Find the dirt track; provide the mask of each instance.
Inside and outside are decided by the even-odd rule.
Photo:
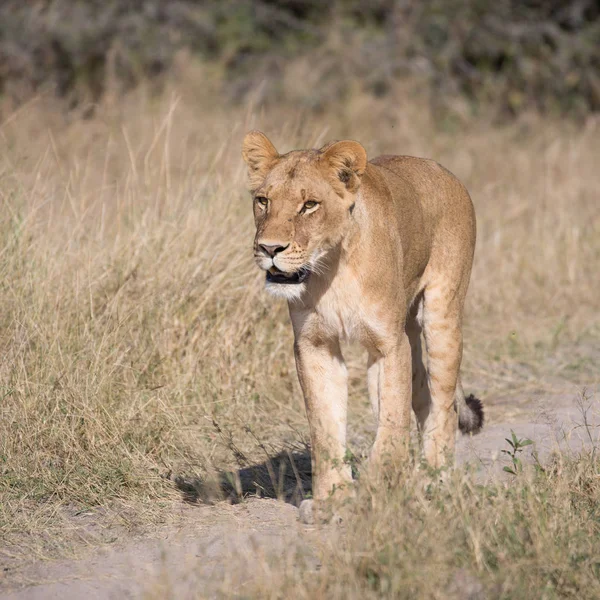
[[[236,506],[221,502],[213,506],[181,504],[174,508],[179,514],[178,524],[159,531],[152,538],[138,538],[126,544],[114,545],[92,553],[77,561],[33,561],[5,566],[0,576],[0,599],[5,600],[61,600],[119,598],[139,598],[150,592],[155,598],[166,597],[186,598],[192,589],[198,595],[210,594],[210,586],[216,573],[224,574],[234,557],[237,565],[247,565],[248,572],[241,574],[241,579],[252,578],[250,558],[258,556],[281,556],[284,548],[301,548],[310,561],[317,565],[314,549],[320,534],[316,528],[301,525],[297,518],[297,510],[293,505],[271,499],[251,499]],[[593,399],[583,406],[578,405],[575,390],[571,396],[550,396],[517,400],[500,399],[487,405],[488,422],[482,433],[476,437],[459,439],[458,462],[475,464],[480,478],[503,476],[502,467],[508,463],[500,451],[507,447],[505,440],[512,428],[518,437],[534,439],[536,445],[527,447],[524,459],[536,451],[542,460],[556,447],[568,448],[577,452],[597,438],[600,430],[600,414],[597,389]],[[583,412],[587,409],[588,428],[584,426]],[[241,580],[238,571],[235,580]]]

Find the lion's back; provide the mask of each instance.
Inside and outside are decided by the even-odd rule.
[[[402,204],[407,189],[411,190],[417,198],[423,209],[427,220],[435,222],[441,220],[451,223],[466,234],[475,234],[475,217],[472,201],[465,187],[454,174],[434,160],[402,155],[381,155],[369,162],[378,168],[393,196],[396,196],[396,201]]]

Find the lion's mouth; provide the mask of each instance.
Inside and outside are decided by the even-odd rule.
[[[268,283],[283,284],[299,284],[305,281],[310,273],[309,269],[303,267],[297,271],[292,273],[288,273],[281,270],[274,266],[266,272],[266,280]]]

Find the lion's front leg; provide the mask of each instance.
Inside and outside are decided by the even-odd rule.
[[[382,468],[396,468],[408,458],[408,452],[410,428],[412,381],[411,382],[412,371],[410,343],[404,331],[396,343],[390,344],[382,349],[376,362],[377,366],[379,406],[378,411],[378,425],[375,441],[372,449],[369,463],[372,470],[378,470]]]
[[[313,497],[318,504],[328,499],[334,491],[341,489],[347,492],[352,480],[351,469],[345,459],[346,447],[347,397],[347,372],[338,341],[320,342],[316,344],[299,334],[295,343],[295,353],[298,375],[303,392],[310,429],[312,465]]]

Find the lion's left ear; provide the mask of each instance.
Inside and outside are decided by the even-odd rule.
[[[279,157],[278,152],[268,138],[261,131],[253,130],[246,134],[242,146],[242,156],[248,167],[248,181],[251,190],[255,190],[261,185],[269,171]]]
[[[363,146],[358,142],[351,140],[346,140],[329,144],[322,148],[323,156],[322,154],[321,159],[328,168],[332,170],[335,175],[345,186],[350,191],[356,191],[360,185],[360,179],[366,168],[367,162],[367,153]]]

